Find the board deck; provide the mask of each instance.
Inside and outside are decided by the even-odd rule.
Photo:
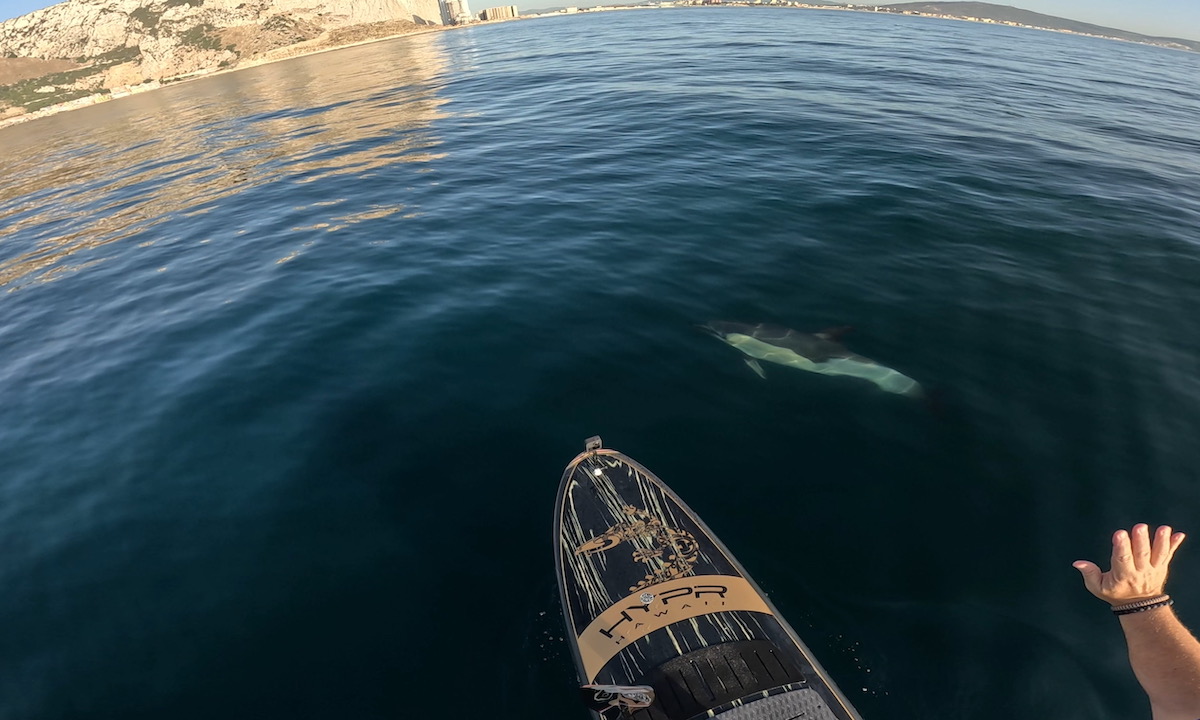
[[[590,439],[587,450],[575,458],[565,470],[557,495],[555,533],[557,568],[564,615],[582,685],[650,686],[655,696],[649,708],[623,709],[621,717],[637,720],[689,720],[720,715],[723,720],[804,718],[815,720],[862,720],[807,648],[725,546],[670,488],[644,467],[619,452],[600,447],[599,437]]]

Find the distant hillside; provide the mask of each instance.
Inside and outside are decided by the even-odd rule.
[[[0,23],[0,119],[101,93],[134,91],[157,86],[159,81],[236,66],[246,61],[276,59],[300,52],[411,32],[425,26],[443,24],[439,0],[70,0]]]
[[[930,15],[943,15],[984,20],[1099,36],[1200,52],[1200,42],[1185,39],[1157,37],[1046,15],[1009,6],[980,2],[911,2],[878,7],[897,12],[912,12]]]

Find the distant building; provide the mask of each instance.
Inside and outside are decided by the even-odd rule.
[[[470,23],[475,19],[469,8],[468,0],[443,0],[444,22],[448,24],[460,25]]]
[[[488,21],[502,20],[514,18],[519,16],[518,8],[514,5],[489,8],[481,12],[481,19]]]

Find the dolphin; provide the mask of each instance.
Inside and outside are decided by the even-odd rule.
[[[797,369],[828,375],[844,375],[868,380],[887,392],[916,397],[922,396],[922,388],[915,380],[865,357],[854,354],[841,345],[838,338],[850,328],[837,328],[811,334],[771,325],[715,321],[700,327],[748,356],[745,361],[759,376],[765,378],[765,373],[758,361],[762,360]]]

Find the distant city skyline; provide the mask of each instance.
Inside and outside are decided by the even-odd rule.
[[[1196,0],[1145,0],[1135,3],[1124,0],[998,0],[997,4],[1009,5],[1035,12],[1149,35],[1182,38],[1200,41],[1200,3]],[[0,0],[0,20],[17,17],[57,3],[47,0]],[[544,8],[574,5],[586,7],[603,3],[598,0],[527,0],[516,5],[523,12]],[[607,4],[620,4],[634,0],[607,0]],[[863,0],[854,0],[856,4],[868,4]]]

